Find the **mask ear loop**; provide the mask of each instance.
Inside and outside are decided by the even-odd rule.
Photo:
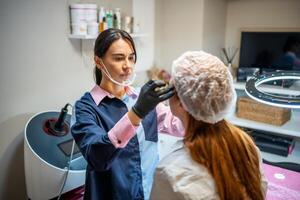
[[[102,66],[103,64],[104,69],[103,71],[108,78],[114,83],[118,85],[126,87],[132,85],[136,77],[136,76],[135,72],[132,79],[131,77],[131,80],[127,81],[123,81],[123,83],[117,82],[119,81],[114,80],[108,71],[101,58],[99,58],[101,62]]]
[[[102,65],[104,69],[104,71],[103,72],[109,77],[110,81],[112,78],[106,67],[103,62],[101,58],[99,58]]]

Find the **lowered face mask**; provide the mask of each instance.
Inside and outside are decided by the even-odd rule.
[[[109,72],[108,71],[102,60],[103,59],[100,59],[104,69],[103,71],[108,78],[114,83],[120,86],[124,86],[124,87],[132,85],[135,80],[136,76],[136,74],[134,71],[128,79],[121,82],[116,81],[118,80],[113,79]]]

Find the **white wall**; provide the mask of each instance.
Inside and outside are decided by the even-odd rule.
[[[227,6],[227,0],[205,0],[204,3],[204,13],[203,34],[203,50],[221,58],[221,50],[224,46],[225,36],[226,16]]]
[[[133,0],[133,7],[134,25],[139,24],[139,32],[135,33],[142,35],[142,37],[134,38],[135,43],[137,52],[137,62],[135,66],[137,74],[137,78],[135,84],[140,86],[148,80],[148,77],[146,71],[147,70],[154,66],[154,45],[155,23],[155,0]]]
[[[203,0],[188,0],[184,1],[180,0],[156,0],[156,17],[155,21],[156,25],[155,46],[155,66],[169,70],[170,70],[172,61],[183,53],[188,50],[200,50],[202,47],[203,13]]]
[[[136,37],[135,41],[137,48],[138,59],[136,65],[136,70],[139,71],[147,70],[153,66],[154,52],[154,24],[155,4],[155,0],[133,0],[133,8],[134,24],[138,23],[140,25],[139,32],[136,34],[145,34],[145,37],[137,38]]]
[[[1,48],[0,55],[0,103],[0,161],[1,165],[0,178],[0,199],[25,199],[25,193],[24,171],[23,154],[23,130],[26,122],[33,113],[39,112],[45,110],[58,110],[67,102],[73,103],[87,88],[91,87],[93,83],[92,70],[83,66],[80,51],[79,53],[80,45],[79,41],[70,41],[67,36],[69,31],[68,14],[68,2],[59,0],[51,1],[43,1],[31,0],[25,1],[19,0],[10,0],[1,3],[0,11],[1,15],[0,20],[1,27],[0,32],[0,44]]]
[[[1,2],[0,11],[0,95],[0,176],[0,199],[25,199],[26,194],[25,187],[23,145],[23,130],[28,119],[35,113],[46,110],[58,110],[68,102],[72,103],[79,98],[94,85],[93,74],[93,65],[86,65],[82,57],[81,44],[80,40],[71,40],[68,38],[69,30],[69,4],[80,1],[60,0],[55,0],[51,1],[43,0],[10,0]],[[116,1],[103,0],[98,3],[106,6],[117,7],[121,7],[126,12],[132,14],[132,0],[119,0],[117,4]],[[82,1],[85,2],[97,2],[95,1]]]
[[[188,0],[184,1],[178,0],[156,0],[156,27],[155,50],[155,66],[169,70],[170,72],[172,61],[186,51],[197,50],[203,50],[220,57],[221,48],[224,47],[226,12],[227,0]]]
[[[300,29],[300,1],[298,0],[243,0],[233,0],[228,2],[227,12],[226,27],[226,38],[225,42],[226,46],[234,46],[238,48],[240,47],[240,35],[242,29],[279,31],[278,30],[284,31],[287,30]],[[239,56],[237,56],[234,62],[236,66],[238,64]]]

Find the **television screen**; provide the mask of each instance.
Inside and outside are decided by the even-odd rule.
[[[300,70],[300,32],[242,32],[241,39],[240,53],[239,68],[259,68],[261,73],[265,71],[284,70]]]

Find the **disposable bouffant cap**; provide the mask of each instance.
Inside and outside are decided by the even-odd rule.
[[[175,87],[180,100],[187,112],[192,115],[195,119],[209,123],[215,123],[225,118],[226,115],[230,112],[236,101],[236,93],[233,84],[233,79],[227,67],[216,57],[202,51],[191,51],[185,53],[173,62],[172,67],[172,81]]]

